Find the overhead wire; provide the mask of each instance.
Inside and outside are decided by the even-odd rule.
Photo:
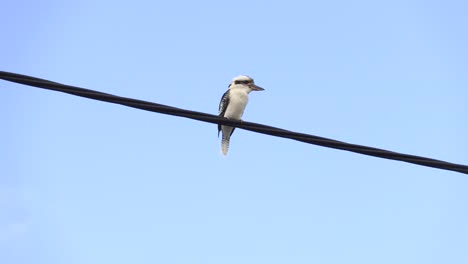
[[[425,157],[400,153],[377,148],[343,142],[331,139],[287,130],[261,124],[243,121],[232,120],[214,115],[195,111],[187,110],[166,105],[109,94],[92,90],[59,83],[39,78],[10,72],[0,71],[0,79],[26,85],[70,94],[86,98],[117,104],[148,111],[187,118],[215,124],[227,125],[255,132],[283,138],[287,138],[302,142],[330,148],[343,150],[370,156],[400,161],[435,168],[468,174],[468,166]]]

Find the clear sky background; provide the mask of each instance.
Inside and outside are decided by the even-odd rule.
[[[0,243],[0,264],[199,263],[468,263],[468,175],[314,146],[236,129],[227,158],[221,155],[216,125],[143,111],[7,82],[0,81]],[[219,100],[231,79],[240,74],[250,75],[266,91],[252,93],[243,119],[287,129],[369,146],[467,164],[468,135],[468,1],[463,1],[184,1],[3,1],[0,10],[2,37],[0,44],[0,69],[100,91],[208,113],[217,114]]]

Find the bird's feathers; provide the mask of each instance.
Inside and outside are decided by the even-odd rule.
[[[219,116],[224,116],[224,114],[226,110],[229,103],[229,90],[223,94],[223,95],[220,101],[219,108]]]
[[[227,90],[223,95],[220,101],[219,108],[219,115],[220,117],[224,117],[227,107],[229,103],[229,90]],[[218,137],[221,130],[221,125],[218,124]]]

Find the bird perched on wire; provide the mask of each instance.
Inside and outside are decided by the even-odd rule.
[[[248,102],[248,94],[252,91],[263,91],[264,89],[256,85],[251,77],[243,75],[234,78],[229,85],[227,91],[223,95],[220,102],[219,107],[219,116],[235,120],[241,120],[243,113]],[[236,127],[232,127],[223,125],[218,125],[218,138],[221,131],[222,134],[221,148],[223,155],[227,155],[228,150],[230,138]]]

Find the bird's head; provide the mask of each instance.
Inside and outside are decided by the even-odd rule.
[[[262,91],[265,89],[261,87],[256,85],[251,77],[245,75],[241,75],[234,78],[229,85],[229,89],[238,88],[249,88],[249,92],[252,91]]]

